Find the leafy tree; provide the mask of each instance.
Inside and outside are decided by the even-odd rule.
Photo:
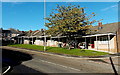
[[[59,35],[60,34],[64,35],[68,37],[68,40],[72,40],[73,36],[78,35],[76,34],[83,35],[85,34],[88,33],[89,28],[93,25],[91,24],[95,22],[95,20],[91,21],[88,21],[94,16],[96,15],[93,13],[92,13],[89,15],[87,15],[84,11],[85,8],[78,6],[80,5],[75,5],[61,6],[57,5],[57,9],[52,9],[56,11],[56,13],[52,12],[49,16],[49,17],[44,18],[49,21],[49,22],[44,25],[47,27],[48,27],[47,33],[53,36]]]

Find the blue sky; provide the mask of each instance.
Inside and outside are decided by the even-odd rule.
[[[1,0],[4,2],[44,2],[42,1],[51,2],[116,2],[120,1],[120,0]]]
[[[8,2],[11,0],[3,0],[4,2],[2,4],[2,26],[4,29],[13,28],[21,30],[35,30],[39,29],[38,30],[42,28],[47,28],[44,25],[44,2],[40,1],[42,2]],[[118,4],[117,0],[115,1],[117,2],[71,2],[70,3],[74,5],[80,5],[82,7],[86,7],[85,11],[88,15],[93,12],[97,15],[93,18],[91,18],[97,20],[104,19],[102,20],[103,24],[117,22],[118,20]],[[70,2],[51,2],[46,2],[46,16],[47,16],[53,11],[51,10],[56,8],[56,4],[62,5],[66,5]],[[95,23],[94,25],[96,25]]]

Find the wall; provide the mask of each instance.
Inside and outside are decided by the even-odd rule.
[[[107,41],[94,41],[95,45],[95,50],[98,50],[112,53],[117,53],[117,47],[116,40],[116,36],[114,36],[109,42]]]
[[[46,45],[49,46],[54,47],[58,47],[58,42],[53,40],[47,40]],[[42,40],[35,40],[34,44],[37,45],[44,46],[44,41]]]
[[[24,44],[30,44],[30,40],[24,40]]]
[[[117,33],[117,47],[118,45],[117,49],[118,47],[118,52],[120,52],[120,26]]]
[[[37,45],[44,46],[44,44],[43,40],[35,40],[34,44]]]
[[[47,46],[56,47],[58,47],[58,42],[53,40],[48,40],[47,42]]]
[[[57,47],[58,47],[58,42],[53,40],[47,40],[46,45],[46,46]],[[37,45],[44,46],[44,41],[42,40],[35,40],[34,44]],[[24,44],[30,44],[30,40],[24,40]]]

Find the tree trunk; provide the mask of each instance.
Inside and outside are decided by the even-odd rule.
[[[72,45],[71,41],[72,43],[72,38],[74,38],[70,35],[72,34],[69,34],[67,40],[68,38],[67,44],[68,42],[68,49],[71,50]]]

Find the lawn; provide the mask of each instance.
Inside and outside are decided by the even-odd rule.
[[[48,47],[47,45],[46,50],[46,52],[56,53],[63,54],[71,55],[80,56],[96,56],[107,55],[110,53],[96,51],[91,50],[79,49],[73,49],[69,50],[65,48],[53,47]],[[43,50],[44,46],[33,45],[27,44],[17,44],[13,45],[7,45],[9,46],[23,48],[36,50],[43,51],[45,50]]]

